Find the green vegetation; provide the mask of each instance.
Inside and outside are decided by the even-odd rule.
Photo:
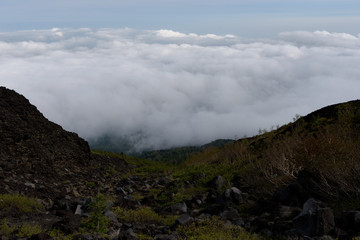
[[[178,216],[161,216],[148,207],[141,207],[135,210],[126,210],[119,207],[115,207],[113,210],[115,214],[116,214],[118,218],[126,222],[135,223],[135,222],[139,223],[150,224],[154,223],[163,224],[170,226],[174,224]]]
[[[103,216],[103,211],[106,209],[107,205],[104,199],[104,195],[103,195],[99,193],[97,195],[89,205],[90,208],[92,209],[91,216],[83,225],[84,228],[87,229],[91,230],[97,233],[106,233],[108,229],[109,219]]]
[[[7,218],[5,218],[1,221],[0,230],[0,236],[3,235],[7,237],[10,237],[11,233],[15,231],[16,227],[10,226],[9,225]]]
[[[174,148],[163,150],[158,150],[147,152],[141,153],[143,154],[138,155],[138,157],[155,161],[158,161],[166,163],[176,164],[180,164],[185,160],[197,154],[202,152],[203,150],[213,148],[221,148],[234,142],[234,140],[226,139],[219,139],[204,145],[200,146],[196,146],[182,147]]]
[[[47,230],[47,234],[53,238],[55,240],[71,240],[73,239],[73,235],[72,234],[68,235],[66,235],[59,230],[57,229],[52,229],[48,231]]]
[[[135,157],[122,154],[115,153],[102,151],[103,150],[92,150],[92,153],[95,154],[124,159],[131,166],[132,166],[130,174],[135,175],[142,175],[155,174],[157,175],[162,174],[166,174],[172,171],[174,165],[165,163],[153,161],[147,159],[143,159]],[[113,173],[114,175],[114,171],[110,171]]]
[[[21,238],[26,237],[31,237],[32,235],[39,234],[39,233],[44,232],[43,231],[42,227],[38,224],[37,223],[33,224],[27,223],[23,223],[18,229],[17,237]]]
[[[37,201],[37,199],[24,196],[15,194],[1,194],[0,197],[0,210],[7,211],[13,211],[17,213],[30,213],[34,212],[43,208],[43,205]]]
[[[251,234],[247,232],[240,227],[232,225],[233,226],[225,226],[223,221],[217,217],[211,217],[213,218],[206,219],[202,221],[193,223],[189,225],[184,226],[180,226],[177,230],[178,232],[182,233],[186,236],[182,239],[189,240],[206,240],[210,239],[217,240],[227,239],[228,240],[234,239],[254,240],[261,239],[259,236]]]
[[[31,237],[33,235],[38,234],[44,231],[41,226],[37,223],[31,223],[31,224],[26,222],[21,225],[17,226],[10,226],[6,218],[5,218],[1,221],[0,228],[0,236],[2,235],[7,237],[10,238],[12,234],[16,231],[16,237],[21,238],[27,237]]]

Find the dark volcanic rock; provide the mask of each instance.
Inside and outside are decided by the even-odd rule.
[[[327,207],[321,202],[311,198],[304,204],[302,212],[294,219],[294,228],[300,233],[304,235],[312,237],[313,236],[322,236],[327,234],[335,228],[334,216],[331,209]]]
[[[325,201],[333,197],[328,194],[332,192],[328,185],[326,185],[319,174],[309,172],[304,170],[299,172],[297,179],[295,181],[284,188],[280,188],[276,190],[273,196],[273,202],[279,203],[283,205],[289,206],[300,207],[305,203],[307,199],[312,198],[321,199],[319,200]]]
[[[86,163],[90,157],[90,150],[87,142],[77,136],[77,134],[65,131],[58,125],[49,121],[23,96],[12,90],[0,87],[0,166],[9,169],[15,168],[19,164],[26,164],[29,170],[38,166],[33,166],[36,161],[44,163],[46,162],[50,164],[57,161],[76,161]]]

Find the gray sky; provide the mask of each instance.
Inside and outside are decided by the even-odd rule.
[[[28,30],[33,29],[50,29],[54,27],[63,28],[122,28],[126,27],[147,30],[169,29],[187,33],[194,32],[200,34],[233,34],[243,37],[276,37],[279,32],[299,30],[313,31],[318,30],[325,30],[331,32],[345,32],[357,35],[360,22],[360,2],[356,0],[220,0],[155,0],[151,1],[145,0],[67,0],[56,1],[42,0],[0,0],[0,31]]]
[[[360,80],[360,42],[359,35],[321,31],[293,31],[279,33],[277,37],[269,40],[244,38],[233,35],[183,33],[171,30],[101,29],[54,29],[47,30],[0,32],[0,84],[24,94],[49,119],[87,139],[110,133],[131,138],[136,149],[159,148],[206,143],[218,138],[233,138],[256,134],[259,129],[289,123],[296,114],[304,115],[327,105],[359,98]]]

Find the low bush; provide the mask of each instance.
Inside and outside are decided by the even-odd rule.
[[[16,229],[16,227],[10,226],[7,219],[5,218],[1,221],[0,228],[0,237],[1,235],[3,236],[10,237],[11,233]]]
[[[169,226],[175,223],[177,216],[164,216],[166,217],[161,216],[148,207],[141,207],[135,210],[125,210],[119,207],[116,207],[112,209],[117,216],[117,217],[122,220],[128,222],[133,222],[149,224],[154,223],[164,224]]]
[[[210,239],[217,240],[226,239],[228,240],[235,239],[254,240],[261,239],[259,236],[251,234],[247,232],[243,229],[241,227],[232,225],[233,226],[225,226],[223,221],[217,217],[211,217],[213,218],[206,219],[201,221],[195,222],[189,225],[181,226],[176,230],[180,233],[184,233],[182,234],[187,237],[182,238],[188,240],[206,240]]]
[[[27,223],[23,223],[22,225],[16,226],[11,226],[6,218],[5,218],[1,221],[0,226],[0,236],[4,236],[8,238],[10,238],[15,232],[17,238],[27,238],[32,236],[33,235],[43,232],[43,230],[41,226],[37,223],[33,224]]]
[[[43,208],[43,205],[37,201],[37,199],[15,194],[1,194],[0,197],[0,210],[11,211],[13,211],[17,213],[30,213],[34,212]]]
[[[16,236],[20,238],[29,237],[31,237],[33,235],[38,234],[42,232],[44,232],[43,231],[42,227],[38,224],[37,223],[33,224],[28,223],[24,223],[18,228],[18,232]]]

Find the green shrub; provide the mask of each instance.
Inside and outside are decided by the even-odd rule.
[[[66,235],[63,233],[58,229],[52,229],[48,231],[47,234],[53,238],[55,240],[71,240],[73,239],[73,235],[72,234],[70,235]]]
[[[11,233],[17,228],[15,227],[13,227],[9,226],[9,224],[6,218],[5,218],[1,221],[0,230],[0,235],[3,235],[7,237],[10,237]]]
[[[209,239],[218,240],[227,239],[225,240],[235,239],[254,240],[261,239],[259,236],[250,234],[241,228],[237,226],[225,226],[223,221],[217,217],[214,217],[207,219],[184,226],[181,226],[176,230],[180,233],[184,233],[184,240],[207,240]]]
[[[161,224],[170,225],[174,224],[177,217],[178,216],[169,216],[163,217],[158,214],[148,207],[141,207],[135,210],[125,210],[119,207],[115,207],[117,208],[113,208],[114,213],[118,216],[117,217],[127,222],[137,222],[150,224],[153,223],[157,223]]]
[[[44,232],[43,231],[42,227],[38,224],[33,224],[25,223],[19,227],[18,231],[19,231],[16,236],[21,238],[26,237],[31,237],[33,235],[38,234],[42,232]]]
[[[103,194],[98,193],[96,197],[94,199],[88,206],[92,209],[91,216],[83,225],[84,228],[91,230],[98,233],[106,233],[108,229],[107,228],[110,220],[107,217],[103,216],[103,211],[106,209],[107,205],[105,202]]]
[[[0,210],[13,211],[17,212],[18,213],[31,213],[43,208],[43,205],[37,201],[37,199],[15,194],[1,194],[0,197]]]

